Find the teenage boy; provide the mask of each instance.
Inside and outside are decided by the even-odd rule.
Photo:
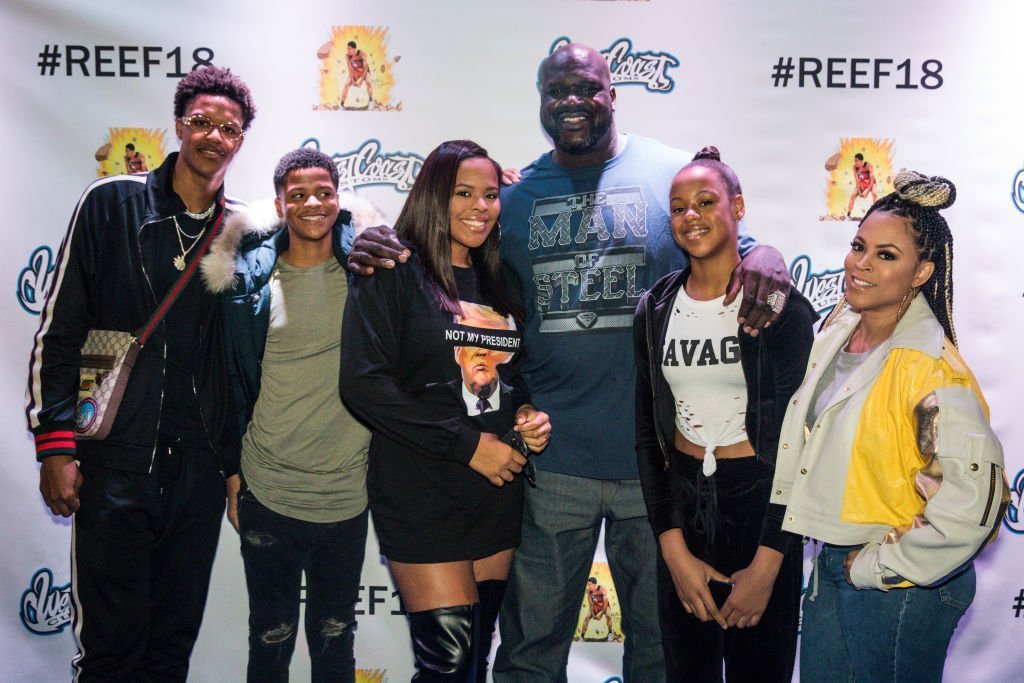
[[[202,265],[209,288],[222,292],[228,356],[234,380],[239,426],[242,432],[242,485],[229,491],[228,517],[239,533],[250,604],[248,681],[287,681],[298,625],[302,573],[306,573],[306,633],[314,681],[354,681],[355,608],[367,534],[366,458],[370,433],[342,405],[338,389],[342,313],[347,293],[346,244],[355,236],[351,211],[339,208],[338,171],[330,157],[314,149],[301,148],[284,155],[274,171],[276,217],[262,223],[253,213],[234,216]]]

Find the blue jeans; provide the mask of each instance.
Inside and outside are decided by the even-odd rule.
[[[975,596],[975,574],[973,563],[953,578],[938,586],[928,587],[894,588],[887,592],[872,589],[858,590],[846,582],[843,565],[846,554],[858,547],[825,545],[817,558],[817,594],[813,599],[815,581],[812,575],[804,601],[800,661],[801,680],[810,681],[912,682],[941,681],[947,650],[955,628]]]
[[[541,471],[537,471],[536,488],[526,487],[522,540],[515,557],[499,620],[501,641],[492,673],[496,683],[513,683],[565,681],[569,651],[601,527],[605,522],[605,549],[622,610],[622,628],[625,635],[623,673],[626,682],[653,683],[666,680],[657,611],[656,545],[648,520],[638,480],[596,480]]]
[[[367,537],[368,515],[366,509],[354,518],[334,523],[316,523],[294,519],[277,513],[262,505],[248,490],[239,498],[239,532],[250,607],[248,681],[287,682],[289,664],[294,650],[299,613],[301,576],[307,574],[305,629],[311,663],[312,682],[355,681],[354,643],[355,609]]]

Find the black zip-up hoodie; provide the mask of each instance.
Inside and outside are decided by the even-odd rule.
[[[640,300],[634,317],[634,340],[637,369],[636,412],[636,447],[641,484],[650,522],[656,536],[670,529],[684,527],[680,509],[671,491],[668,474],[675,428],[674,397],[661,369],[664,342],[673,303],[680,287],[685,284],[690,272],[686,269],[671,273],[660,279]],[[747,435],[760,461],[774,467],[780,429],[789,399],[802,382],[813,339],[813,324],[819,317],[809,302],[795,288],[791,288],[781,317],[756,337],[743,333],[741,326],[738,333],[741,360],[747,391],[746,426]],[[759,543],[784,553],[796,537],[780,530],[784,507],[768,504]]]
[[[139,353],[111,431],[104,441],[73,441],[73,427],[78,394],[80,349],[90,329],[139,332],[158,304],[143,265],[140,236],[146,230],[167,229],[172,217],[186,209],[171,185],[177,153],[171,153],[160,167],[150,173],[103,178],[90,185],[79,200],[56,260],[52,284],[34,341],[27,392],[26,411],[30,428],[36,438],[37,460],[53,455],[72,455],[84,462],[135,472],[149,472],[153,465],[161,409],[166,350],[165,322],[161,322]],[[220,306],[211,305],[198,330],[199,346],[191,377],[211,447],[219,457],[223,474],[230,476],[238,471],[239,439],[223,349]],[[218,191],[215,212],[206,225],[215,225],[222,212],[238,209],[241,203],[224,197],[222,186]]]

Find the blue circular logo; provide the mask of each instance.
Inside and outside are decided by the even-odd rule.
[[[77,406],[75,418],[75,431],[82,433],[86,432],[93,424],[96,418],[97,410],[97,405],[95,400],[90,397],[79,402]]]

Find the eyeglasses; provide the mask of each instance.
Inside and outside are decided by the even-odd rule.
[[[212,132],[214,128],[218,128],[223,136],[228,139],[234,141],[241,139],[245,133],[239,125],[232,122],[228,123],[216,124],[204,115],[198,114],[193,115],[181,118],[182,123],[195,131],[204,135],[208,135]]]

